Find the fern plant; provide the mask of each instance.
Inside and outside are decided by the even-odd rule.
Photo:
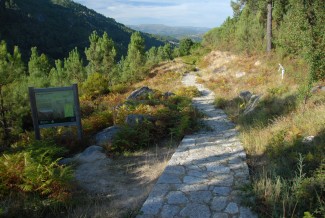
[[[0,196],[1,198],[12,192],[35,193],[44,198],[49,198],[55,201],[64,201],[69,198],[72,178],[72,169],[69,167],[58,165],[59,156],[63,154],[64,149],[54,145],[52,142],[33,142],[32,144],[28,145],[20,151],[13,153],[3,154],[0,158]]]

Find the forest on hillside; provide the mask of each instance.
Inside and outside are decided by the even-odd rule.
[[[118,58],[126,54],[131,34],[135,31],[116,21],[114,19],[106,17],[82,5],[69,0],[4,0],[0,2],[0,40],[5,40],[10,50],[15,46],[19,46],[24,61],[27,61],[31,53],[29,48],[37,47],[39,52],[47,55],[50,60],[62,59],[68,55],[70,51],[76,47],[81,50],[89,46],[88,36],[94,31],[101,35],[106,31],[115,43]],[[145,40],[146,50],[153,46],[162,46],[165,42],[148,34],[140,33]]]
[[[308,62],[310,69],[310,80],[320,80],[325,78],[325,64],[324,60],[325,46],[325,41],[324,37],[325,29],[325,3],[321,0],[271,0],[267,1],[263,0],[237,0],[230,2],[234,12],[233,18],[228,18],[219,28],[215,28],[205,35],[204,40],[205,44],[214,46],[214,47],[231,51],[240,51],[248,53],[253,53],[266,51],[267,47],[267,22],[268,12],[271,16],[271,44],[275,52],[282,56],[290,56],[296,58],[303,58]]]

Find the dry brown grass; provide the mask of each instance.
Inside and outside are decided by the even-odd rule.
[[[265,128],[251,128],[251,129],[242,131],[241,135],[241,139],[245,146],[247,153],[251,155],[262,155],[268,147],[268,143],[275,133],[284,130],[286,131],[286,141],[290,141],[294,140],[296,136],[302,136],[316,135],[324,128],[325,118],[325,104],[317,107],[310,106],[309,108],[301,107],[294,112],[285,116],[278,117],[274,120]]]
[[[306,75],[307,67],[303,61],[288,59],[282,60],[284,66],[289,66],[286,70],[284,80],[281,80],[281,74],[278,70],[278,59],[272,55],[258,56],[230,55],[230,53],[217,51],[213,51],[202,60],[207,66],[203,71],[202,75],[198,78],[198,82],[203,83],[215,92],[217,97],[223,98],[227,100],[231,100],[237,97],[240,91],[248,90],[253,93],[261,95],[266,98],[270,97],[274,91],[282,92],[288,95],[297,92],[298,84]],[[272,121],[267,128],[242,129],[242,138],[247,150],[250,155],[259,155],[264,152],[269,138],[280,129],[294,129],[296,126],[303,135],[316,134],[325,123],[324,118],[324,103],[318,103],[322,106],[316,106],[313,103],[301,106],[291,113],[280,117]],[[237,72],[245,72],[245,75],[239,78],[235,78]],[[212,70],[221,68],[226,69],[221,72],[216,73]],[[320,100],[325,98],[319,95]],[[282,93],[276,93],[276,94],[282,95]],[[315,114],[319,114],[316,118]],[[231,117],[231,110],[229,108]]]
[[[233,55],[227,52],[213,51],[201,61],[206,65],[198,82],[202,82],[215,92],[219,97],[223,97],[227,99],[231,99],[237,96],[240,91],[247,90],[257,94],[267,94],[268,89],[275,87],[283,86],[290,87],[291,91],[297,90],[297,80],[305,79],[307,70],[304,62],[297,62],[295,65],[295,60],[284,60],[280,61],[269,55],[261,56],[254,55],[256,56]],[[281,62],[286,69],[285,78],[281,81],[281,74],[278,70],[279,68],[278,63]],[[235,77],[240,73],[245,73],[245,75],[241,77]]]
[[[181,82],[182,75],[186,72],[187,66],[187,65],[182,62],[181,59],[174,59],[176,60],[161,63],[160,65],[151,70],[150,74],[149,75],[149,79],[147,79],[137,84],[136,86],[147,86],[153,89],[156,89],[162,92],[172,91],[170,92],[172,92],[182,85]]]

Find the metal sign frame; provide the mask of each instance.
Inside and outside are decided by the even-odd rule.
[[[78,139],[81,140],[82,138],[82,126],[81,122],[80,105],[79,99],[78,88],[77,84],[73,84],[72,86],[66,87],[44,88],[39,88],[29,87],[29,93],[31,109],[32,116],[34,128],[35,136],[36,139],[39,140],[41,139],[40,132],[40,128],[47,128],[61,126],[77,126],[78,132]],[[62,92],[64,91],[72,91],[73,93],[73,113],[75,118],[74,121],[60,122],[52,123],[40,124],[39,113],[39,108],[37,108],[37,96],[36,98],[37,93],[52,93],[50,94]]]

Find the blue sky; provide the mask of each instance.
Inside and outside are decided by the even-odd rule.
[[[126,25],[143,24],[163,24],[171,26],[180,26],[211,27],[216,27],[222,24],[225,19],[229,16],[232,16],[232,10],[230,6],[230,0],[165,0],[161,1],[149,0],[73,0],[104,15],[113,18],[117,21]]]

